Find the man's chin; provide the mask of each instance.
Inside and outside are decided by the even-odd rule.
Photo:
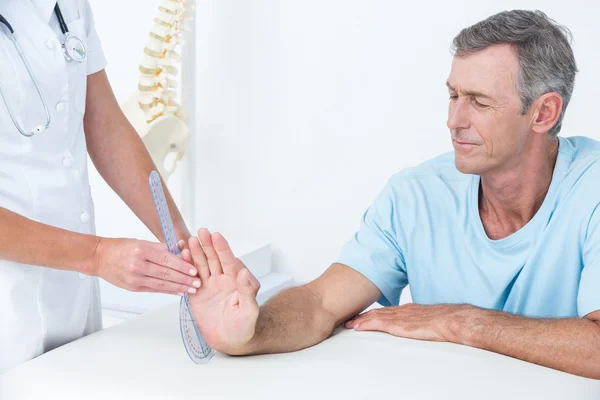
[[[455,153],[455,166],[460,173],[467,174],[473,174],[477,175],[479,170],[476,165],[475,161],[468,157]]]

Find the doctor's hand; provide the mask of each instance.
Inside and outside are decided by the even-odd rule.
[[[212,234],[207,229],[199,229],[198,238],[192,237],[189,242],[189,250],[185,250],[182,254],[183,258],[194,262],[202,281],[202,285],[196,294],[188,296],[194,318],[199,330],[206,341],[213,349],[228,354],[235,354],[249,343],[254,335],[259,312],[259,308],[256,298],[260,285],[258,281],[242,262],[239,258],[235,257],[224,237],[218,233]]]
[[[170,253],[165,244],[128,239],[115,239],[101,238],[96,249],[94,260],[94,275],[98,276],[118,287],[134,292],[153,292],[177,295],[182,295],[186,293],[195,293],[202,283],[196,276],[198,272],[193,265]]]

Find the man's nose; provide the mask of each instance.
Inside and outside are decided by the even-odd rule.
[[[452,130],[466,129],[470,127],[470,119],[468,109],[468,105],[464,99],[458,99],[450,103],[449,107],[447,123],[447,127]]]

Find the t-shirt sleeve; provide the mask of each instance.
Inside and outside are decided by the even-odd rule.
[[[94,16],[88,0],[83,0],[83,12],[85,20],[85,27],[87,39],[87,75],[90,75],[100,71],[106,67],[107,63],[102,47],[100,39],[95,28]]]
[[[578,312],[579,316],[584,317],[588,314],[595,311],[600,310],[600,203],[596,207],[590,219],[587,230],[583,251],[583,268],[581,276],[577,300]]]
[[[344,246],[336,262],[350,267],[358,271],[378,287],[383,295],[378,302],[384,306],[397,305],[402,291],[408,283],[403,253],[398,243],[396,229],[399,223],[397,214],[398,208],[394,189],[389,183],[375,201],[363,215],[360,228],[354,235],[351,241]]]

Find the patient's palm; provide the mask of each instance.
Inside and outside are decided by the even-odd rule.
[[[256,290],[252,286],[248,270],[244,268],[235,274],[224,274],[214,275],[204,281],[202,286],[195,295],[190,295],[189,299],[195,321],[201,333],[208,344],[216,350],[231,349],[245,345],[254,335],[259,309],[256,299]]]

